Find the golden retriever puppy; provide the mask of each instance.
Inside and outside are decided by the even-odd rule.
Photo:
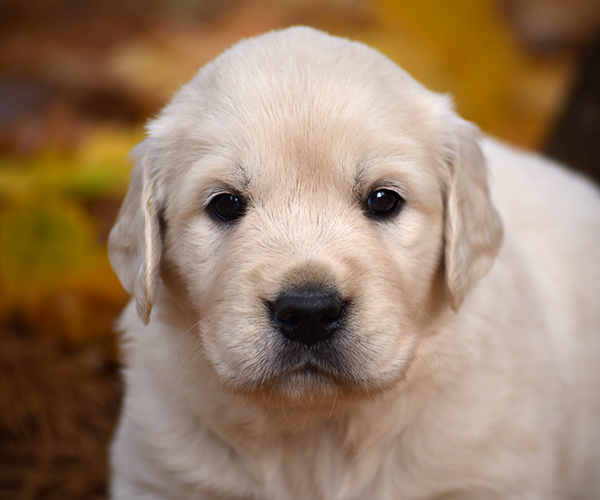
[[[132,181],[108,244],[112,265],[134,299],[122,317],[126,391],[122,416],[112,450],[112,499],[117,500],[269,500],[598,499],[600,488],[600,194],[588,181],[546,160],[481,137],[476,127],[456,116],[447,97],[431,93],[374,49],[307,28],[293,28],[242,41],[203,68],[147,127],[147,139],[136,148]]]

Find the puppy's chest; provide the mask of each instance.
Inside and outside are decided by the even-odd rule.
[[[247,458],[251,466],[246,469],[249,473],[248,480],[253,486],[254,497],[263,500],[295,500],[299,499],[330,500],[378,499],[388,498],[390,492],[398,488],[396,484],[401,478],[402,474],[390,467],[395,461],[389,445],[381,442],[379,446],[368,449],[358,449],[345,445],[336,438],[319,433],[282,438],[278,443],[263,447],[259,453]]]

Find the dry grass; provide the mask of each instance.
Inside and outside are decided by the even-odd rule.
[[[0,352],[0,498],[5,500],[56,499],[86,499],[97,500],[106,498],[107,458],[107,447],[114,428],[120,397],[120,383],[116,367],[99,347],[89,347],[84,352],[70,349],[49,338],[29,336],[17,327],[2,334],[2,348]]]

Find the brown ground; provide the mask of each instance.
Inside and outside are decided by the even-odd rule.
[[[98,500],[106,498],[107,446],[113,431],[119,405],[121,386],[115,363],[109,363],[97,346],[78,351],[60,344],[56,339],[36,337],[14,325],[10,332],[5,332],[0,353],[0,499],[5,500],[56,499],[85,499]]]

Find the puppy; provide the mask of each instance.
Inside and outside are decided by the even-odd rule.
[[[204,67],[147,127],[147,139],[134,150],[136,162],[128,192],[108,242],[111,264],[133,299],[122,317],[126,393],[120,423],[112,449],[112,499],[117,500],[269,500],[598,499],[600,488],[600,194],[589,182],[542,158],[479,136],[477,128],[456,115],[448,98],[428,91],[380,53],[362,45],[306,28],[292,28],[243,41]]]

